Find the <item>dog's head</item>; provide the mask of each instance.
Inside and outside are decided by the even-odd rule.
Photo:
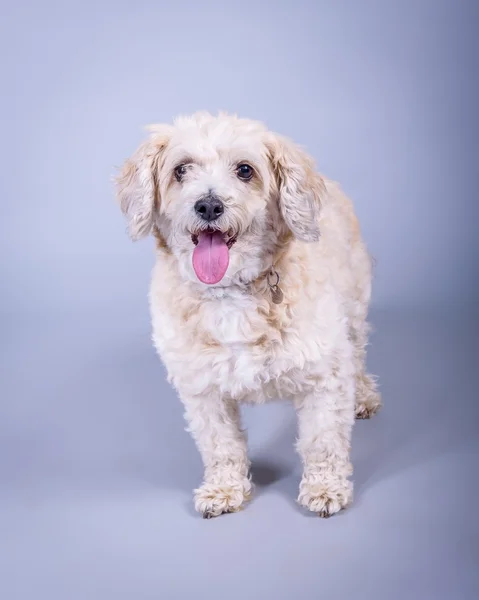
[[[173,125],[152,126],[150,137],[125,164],[117,180],[118,196],[121,208],[128,220],[130,236],[138,240],[156,229],[170,251],[177,257],[180,271],[184,278],[216,286],[226,286],[232,283],[250,281],[258,276],[265,263],[288,233],[303,241],[315,241],[319,237],[318,216],[324,184],[307,154],[288,140],[270,132],[261,123],[221,114],[217,118],[203,112],[190,117],[177,119]]]

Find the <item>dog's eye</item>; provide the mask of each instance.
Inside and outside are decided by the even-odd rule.
[[[245,163],[241,163],[243,164],[238,165],[236,172],[238,177],[241,179],[246,181],[251,179],[253,175],[254,171],[252,167]]]
[[[187,170],[187,165],[185,164],[180,164],[174,169],[174,173],[177,180],[179,182],[181,181]]]

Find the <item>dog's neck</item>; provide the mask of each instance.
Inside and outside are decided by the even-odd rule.
[[[263,260],[263,265],[258,275],[253,280],[243,281],[240,277],[229,285],[224,287],[214,287],[208,288],[207,293],[209,297],[213,297],[218,299],[252,297],[256,297],[266,299],[270,305],[278,304],[282,304],[284,299],[287,298],[287,291],[283,285],[283,276],[286,275],[286,267],[288,254],[290,250],[293,236],[289,233],[280,238],[275,246],[274,251],[267,254]]]
[[[292,236],[289,232],[279,239],[274,252],[265,259],[265,265],[258,277],[249,284],[251,288],[263,293],[268,290],[274,304],[280,304],[283,299],[283,291],[281,286],[282,280],[282,274],[285,260],[291,245]]]
[[[274,304],[281,304],[283,295],[282,282],[284,274],[285,260],[291,247],[291,243],[294,238],[289,231],[279,236],[273,251],[266,254],[263,260],[263,264],[259,274],[254,279],[247,281],[239,279],[224,287],[210,287],[206,290],[198,287],[199,293],[218,298],[224,298],[232,296],[255,295],[263,296]],[[160,231],[155,226],[153,233],[156,240],[156,249],[163,255],[165,259],[175,261],[176,259]]]

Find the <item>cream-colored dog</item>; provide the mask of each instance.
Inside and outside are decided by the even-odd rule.
[[[124,165],[116,184],[121,208],[128,220],[130,236],[135,240],[152,233],[156,238],[156,260],[150,293],[154,343],[185,408],[188,424],[205,464],[204,483],[195,492],[195,508],[206,517],[239,510],[252,494],[246,439],[239,422],[239,402],[258,403],[279,397],[292,399],[298,414],[298,450],[304,466],[298,503],[326,518],[346,506],[352,500],[350,441],[354,417],[370,417],[382,404],[373,378],[365,371],[365,350],[368,335],[367,316],[371,283],[371,265],[351,203],[337,184],[319,175],[310,157],[292,142],[268,131],[261,123],[226,115],[198,114],[177,119],[173,125],[151,126],[151,136]]]

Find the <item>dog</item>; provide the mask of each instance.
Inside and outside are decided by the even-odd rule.
[[[382,406],[375,378],[366,372],[365,358],[369,332],[367,316],[371,292],[372,265],[352,203],[337,183],[319,174],[311,157],[292,141],[267,129],[262,123],[223,113],[199,113],[175,119],[174,123],[149,126],[149,136],[124,164],[115,180],[119,206],[126,217],[130,238],[137,240],[151,234],[156,238],[156,256],[149,296],[154,345],[183,404],[188,428],[196,443],[204,464],[204,483],[194,491],[195,509],[206,518],[240,510],[250,498],[253,490],[245,434],[241,428],[239,409],[241,403],[260,403],[277,398],[292,399],[298,418],[297,450],[304,466],[297,502],[322,517],[330,517],[352,502],[350,443],[354,418],[369,418]]]

